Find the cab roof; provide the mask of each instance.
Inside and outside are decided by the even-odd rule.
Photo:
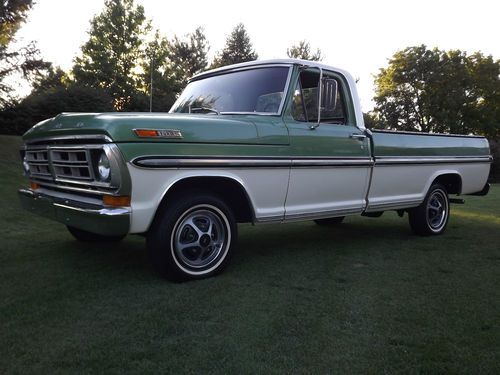
[[[275,65],[286,65],[291,66],[295,65],[322,68],[322,69],[340,73],[345,76],[351,78],[349,73],[345,70],[324,64],[314,61],[305,60],[297,59],[270,59],[266,60],[257,60],[241,63],[226,66],[206,71],[198,74],[192,77],[189,81],[199,80],[210,76],[219,74],[228,71],[236,70],[244,68],[256,67],[266,65],[264,66]]]

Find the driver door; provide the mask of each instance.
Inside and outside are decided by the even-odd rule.
[[[361,130],[354,125],[354,113],[348,106],[350,98],[346,82],[337,74],[325,72],[326,76],[337,80],[337,100],[333,111],[321,114],[321,121],[315,129],[311,129],[318,124],[318,84],[320,75],[317,69],[308,69],[301,72],[297,82],[286,123],[289,130],[292,159],[288,192],[285,205],[285,220],[342,216],[361,213],[366,206],[366,196],[368,188],[371,165],[370,140],[363,135]]]

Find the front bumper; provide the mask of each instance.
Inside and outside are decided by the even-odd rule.
[[[42,193],[29,189],[19,189],[18,194],[21,202],[21,206],[25,209],[39,215],[82,230],[103,235],[123,235],[128,233],[130,225],[130,219],[131,211],[129,207],[124,207],[112,208],[88,204],[74,200],[57,197]]]

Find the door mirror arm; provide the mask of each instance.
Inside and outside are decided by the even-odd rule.
[[[318,98],[317,96],[318,102],[318,109],[317,107],[318,112],[317,123],[315,124],[310,125],[310,129],[313,130],[320,126],[321,116],[321,109],[322,89],[323,69],[320,67],[318,67],[320,74],[318,85]]]
[[[321,117],[322,111],[331,112],[335,111],[337,99],[338,84],[337,80],[330,78],[323,78],[323,69],[319,66],[320,74],[318,85],[318,105],[317,109],[318,113],[317,122],[314,124],[310,125],[310,129],[313,130],[320,126],[321,121]]]

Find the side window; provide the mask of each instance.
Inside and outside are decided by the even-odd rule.
[[[301,85],[299,79],[296,86],[293,94],[292,103],[292,115],[295,120],[300,121],[306,122],[307,120],[304,104]]]
[[[309,122],[317,122],[318,114],[318,101],[317,103],[318,95],[319,72],[313,71],[303,71],[300,76],[295,89],[292,104],[292,114],[294,119],[298,121]],[[342,83],[338,81],[337,101],[335,109],[328,112],[322,111],[321,116],[321,122],[326,123],[345,124],[347,121],[346,117],[345,104],[342,87]]]

